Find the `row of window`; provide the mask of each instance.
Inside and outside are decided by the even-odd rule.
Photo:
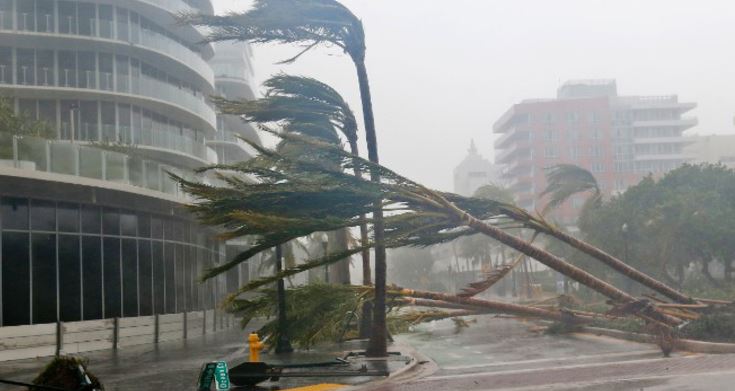
[[[137,13],[123,8],[110,5],[61,0],[0,0],[0,30],[14,30],[100,37],[108,39],[114,39],[132,43],[141,43],[147,39],[156,39],[174,44],[192,51],[197,51],[196,47],[187,44],[164,28]]]
[[[594,145],[588,148],[584,148],[577,146],[569,147],[568,152],[568,157],[575,159],[579,158],[583,156],[599,157],[603,157],[603,147],[596,145]],[[544,158],[557,158],[561,157],[558,147],[548,146],[544,148]],[[531,152],[531,159],[533,155]]]
[[[602,113],[592,112],[587,112],[583,113],[577,112],[573,112],[557,113],[547,112],[536,114],[526,113],[518,114],[515,119],[516,124],[525,124],[534,122],[547,124],[559,122],[576,123],[588,122],[589,123],[601,123],[604,117]]]
[[[58,139],[115,142],[138,145],[152,146],[184,152],[202,158],[207,156],[206,142],[202,132],[179,122],[137,106],[100,101],[54,100],[17,99],[17,112],[31,118],[46,122],[57,132]],[[74,127],[71,126],[72,116],[74,120]]]
[[[208,102],[198,89],[186,82],[175,78],[163,71],[137,59],[122,55],[82,51],[31,49],[0,47],[0,84],[34,85],[94,89],[149,96],[189,106],[187,102],[194,100],[200,103]]]
[[[211,308],[224,293],[225,277],[201,285],[196,280],[203,270],[219,263],[224,255],[219,245],[197,226],[180,220],[122,210],[80,204],[3,197],[0,203],[2,286],[2,326],[10,325],[96,319],[120,316],[140,316],[158,313],[170,313]],[[239,283],[237,271],[227,278],[227,290]]]

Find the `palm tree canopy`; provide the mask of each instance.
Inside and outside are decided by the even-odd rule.
[[[570,197],[575,194],[585,192],[592,192],[591,198],[586,202],[594,204],[600,203],[601,197],[601,192],[597,181],[593,174],[587,170],[578,166],[571,164],[560,164],[547,168],[546,172],[547,182],[547,187],[541,194],[541,196],[549,195],[550,198],[545,210],[556,208],[563,203]]]
[[[183,16],[183,22],[210,28],[211,32],[205,41],[209,42],[235,40],[256,43],[272,43],[303,44],[308,45],[299,54],[283,62],[291,62],[312,48],[322,44],[333,45],[341,48],[353,58],[363,60],[365,55],[364,34],[362,22],[347,8],[335,0],[255,0],[252,8],[244,13],[234,13],[224,16],[216,16],[201,14]]]
[[[262,123],[277,122],[286,123],[283,130],[290,131],[296,131],[309,136],[323,139],[327,141],[338,143],[338,138],[334,131],[335,126],[351,144],[357,142],[357,124],[354,114],[347,103],[338,92],[326,84],[312,78],[279,74],[267,80],[263,84],[267,89],[264,99],[246,101],[215,98],[215,103],[224,114],[241,115],[245,121]]]

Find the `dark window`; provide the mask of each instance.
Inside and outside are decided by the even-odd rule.
[[[29,211],[27,199],[19,198],[3,198],[1,202],[2,218],[2,229],[20,229],[24,230],[28,229],[28,211]]]
[[[153,283],[154,313],[165,313],[165,274],[163,250],[163,243],[154,241],[152,244],[152,255],[151,259],[152,263]]]
[[[21,325],[30,323],[30,278],[29,255],[29,235],[25,233],[4,232],[2,236],[2,284],[3,302],[3,326]]]
[[[134,214],[128,213],[121,213],[120,218],[121,231],[123,236],[137,236],[138,216]]]
[[[33,283],[33,323],[51,323],[57,321],[57,297],[56,264],[56,235],[52,234],[32,234],[32,263],[33,267],[32,271]]]
[[[127,317],[138,316],[138,289],[137,284],[138,274],[137,243],[135,239],[122,239],[123,294],[123,315]]]
[[[54,231],[56,230],[55,202],[32,200],[31,203],[31,227],[33,230]]]
[[[84,35],[96,35],[96,15],[95,4],[83,3],[78,3],[79,27],[79,34]]]
[[[104,278],[104,318],[121,317],[121,284],[120,261],[120,240],[117,238],[104,238],[104,266],[103,270]]]
[[[161,220],[157,218],[152,218],[151,221],[151,228],[152,238],[157,239],[162,239],[163,237],[163,225],[162,220]]]
[[[69,1],[60,0],[58,4],[59,12],[59,32],[65,34],[77,34],[77,20],[76,3]]]
[[[120,220],[119,213],[115,210],[105,209],[103,215],[103,233],[106,235],[120,235],[120,229],[119,224]]]
[[[59,231],[66,232],[79,232],[79,207],[77,204],[73,204],[59,203],[57,209],[58,225]]]
[[[88,206],[83,206],[81,218],[82,218],[82,232],[87,233],[96,234],[100,234],[100,226],[101,222],[100,217],[100,210],[98,207]]]
[[[150,220],[150,216],[145,214],[141,214],[137,216],[138,226],[138,236],[144,238],[149,238],[151,233]]]
[[[75,235],[59,235],[59,280],[60,312],[62,321],[77,321],[81,319],[81,286],[80,253],[80,237]]]
[[[147,240],[140,240],[138,243],[139,246],[138,251],[139,256],[138,260],[139,272],[139,291],[140,313],[141,316],[147,316],[153,314],[153,309],[152,302],[153,298],[152,283],[151,242]]]
[[[103,317],[102,307],[103,301],[102,272],[101,241],[99,237],[82,237],[83,259],[83,300],[84,320],[99,319]]]
[[[172,220],[166,219],[164,221],[164,236],[166,240],[174,240],[174,223]]]
[[[175,294],[176,296],[175,281],[175,246],[170,243],[166,243],[164,256],[165,260],[165,290],[166,300],[165,313],[175,313],[176,309]]]
[[[185,284],[186,274],[186,259],[187,251],[185,251],[186,247],[182,245],[176,245],[176,285],[177,307],[177,311],[180,312],[186,311],[187,308]]]

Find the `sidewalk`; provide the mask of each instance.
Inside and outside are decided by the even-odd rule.
[[[246,332],[238,328],[185,340],[165,342],[155,345],[150,344],[123,348],[116,351],[110,350],[91,352],[81,355],[89,360],[88,369],[100,378],[107,390],[194,390],[201,365],[208,361],[225,360],[231,368],[247,359]],[[358,341],[321,347],[317,350],[299,351],[285,355],[261,354],[261,359],[270,364],[288,364],[327,361],[344,356],[347,351],[364,350],[363,342]],[[30,382],[51,359],[49,356],[44,358],[12,361],[0,363],[0,378],[26,382]],[[373,377],[351,377],[347,378],[283,378],[278,382],[268,382],[260,384],[265,390],[277,387],[282,389],[320,383],[358,384],[377,379]],[[392,356],[385,360],[374,361],[362,359],[352,360],[350,367],[341,367],[342,370],[357,370],[364,364],[370,370],[387,370],[393,373],[411,363],[411,357],[399,356]],[[24,388],[0,384],[0,390],[19,390]],[[258,324],[248,325],[247,330],[258,329]]]

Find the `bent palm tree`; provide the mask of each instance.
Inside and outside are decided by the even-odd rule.
[[[346,7],[334,0],[255,0],[253,8],[245,13],[239,14],[234,13],[226,16],[198,15],[185,15],[181,21],[210,28],[212,32],[208,37],[207,41],[224,41],[233,40],[263,43],[305,44],[305,48],[293,57],[282,62],[292,62],[305,53],[319,45],[332,45],[341,49],[349,55],[355,66],[359,85],[369,160],[374,163],[379,163],[377,140],[368,75],[365,60],[366,49],[364,28],[361,21]],[[385,356],[387,335],[385,315],[386,281],[386,254],[384,242],[385,238],[382,204],[381,200],[376,200],[372,210],[375,242],[375,310],[373,314],[373,325],[368,352],[372,356]],[[380,171],[373,168],[370,172],[372,182],[380,182]]]
[[[285,131],[298,133],[336,144],[340,144],[335,128],[346,138],[352,155],[359,155],[357,125],[354,115],[348,104],[337,91],[328,85],[312,78],[282,74],[270,78],[263,83],[267,90],[264,98],[255,100],[229,100],[222,98],[213,99],[222,113],[241,116],[245,121],[261,123],[279,123]],[[370,270],[369,249],[362,252],[363,272],[363,285],[371,285]],[[349,264],[347,260],[338,266],[342,282],[349,281]],[[360,228],[361,242],[366,245],[369,241],[367,224],[362,224]],[[336,232],[334,238],[346,247],[347,232]],[[357,177],[362,176],[359,166],[355,166],[353,170]]]
[[[590,196],[585,203],[592,206],[601,204],[602,194],[597,181],[593,174],[587,170],[578,166],[571,164],[559,164],[546,169],[547,187],[540,195],[543,196],[549,195],[549,201],[544,209],[545,211],[559,206],[565,202],[568,198],[575,194],[586,192],[591,192]]]
[[[382,208],[391,213],[386,219],[386,243],[389,247],[422,246],[447,242],[460,237],[482,233],[528,256],[608,297],[634,315],[658,324],[677,325],[682,321],[661,311],[653,304],[635,298],[606,282],[546,251],[504,231],[519,226],[510,215],[520,216],[528,213],[513,206],[496,201],[462,197],[454,194],[436,192],[380,166],[356,157],[332,145],[294,134],[283,133],[278,135],[292,143],[304,143],[303,153],[318,156],[336,162],[339,167],[315,163],[313,156],[289,156],[254,145],[260,152],[259,157],[229,168],[242,173],[275,179],[259,185],[233,181],[230,188],[216,188],[179,179],[184,189],[203,201],[190,207],[205,223],[221,225],[228,229],[224,237],[255,235],[261,238],[255,246],[241,254],[232,261],[209,271],[209,276],[223,272],[266,248],[317,231],[325,231],[357,226],[365,221],[360,216],[370,210],[376,199],[381,201]],[[341,254],[333,254],[307,262],[273,276],[252,281],[241,288],[239,292],[247,291],[300,272],[334,262],[362,249],[356,248]],[[381,182],[367,181],[343,171],[355,163],[368,170],[380,170]]]

